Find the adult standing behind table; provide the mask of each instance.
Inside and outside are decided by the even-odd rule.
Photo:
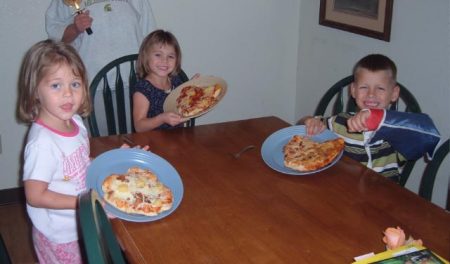
[[[46,12],[46,28],[49,38],[72,44],[78,51],[87,69],[89,79],[91,82],[96,73],[104,66],[111,61],[122,56],[137,53],[140,45],[143,39],[147,34],[155,29],[156,25],[150,4],[147,0],[78,0],[80,8],[85,11],[76,14],[76,8],[67,5],[64,0],[52,0]],[[89,34],[85,31],[90,27],[94,33]]]

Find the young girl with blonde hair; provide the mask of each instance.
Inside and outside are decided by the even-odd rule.
[[[19,116],[23,121],[31,124],[24,153],[23,179],[27,204],[27,211],[32,223],[32,237],[39,263],[82,263],[78,241],[76,217],[77,195],[86,189],[85,182],[87,168],[90,163],[90,155],[88,134],[81,117],[89,114],[91,107],[91,102],[89,94],[85,67],[75,49],[69,45],[51,40],[45,40],[37,43],[28,50],[24,58],[19,79]]]
[[[134,88],[133,101],[133,118],[136,131],[146,131],[156,129],[165,129],[182,126],[187,119],[182,117],[178,113],[170,112],[164,112],[163,107],[164,102],[170,92],[185,81],[181,74],[181,50],[178,41],[172,33],[162,30],[155,30],[145,38],[140,48],[136,67],[139,79],[140,79]],[[197,73],[193,78],[199,77]]]

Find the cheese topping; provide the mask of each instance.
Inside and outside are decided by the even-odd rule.
[[[170,209],[172,205],[172,192],[158,180],[156,176],[148,170],[147,170],[134,167],[129,169],[126,174],[114,174],[107,177],[104,181],[102,187],[105,194],[105,200],[120,210],[130,213],[141,213],[147,215],[155,215],[163,211]]]

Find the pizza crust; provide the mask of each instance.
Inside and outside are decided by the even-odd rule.
[[[314,171],[324,167],[333,161],[342,151],[344,147],[344,140],[341,138],[330,140],[320,143],[314,141],[307,137],[298,135],[294,135],[284,147],[283,149],[284,159],[284,165],[287,167],[301,172]]]
[[[155,174],[148,170],[136,167],[132,167],[124,174],[113,174],[105,178],[102,184],[102,189],[104,193],[104,200],[122,212],[129,213],[140,214],[148,216],[154,216],[170,209],[173,204],[173,195],[170,189],[160,182]]]

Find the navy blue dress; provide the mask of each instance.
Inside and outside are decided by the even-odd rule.
[[[150,118],[154,117],[164,112],[163,108],[164,102],[169,93],[157,88],[146,79],[142,79],[137,82],[134,88],[134,93],[139,92],[143,94],[147,99],[151,103],[147,113],[147,117]],[[172,88],[175,88],[183,83],[182,79],[178,75],[171,78]],[[182,123],[176,126],[172,126],[165,123],[155,129],[168,129],[178,127],[182,127],[183,125]]]

